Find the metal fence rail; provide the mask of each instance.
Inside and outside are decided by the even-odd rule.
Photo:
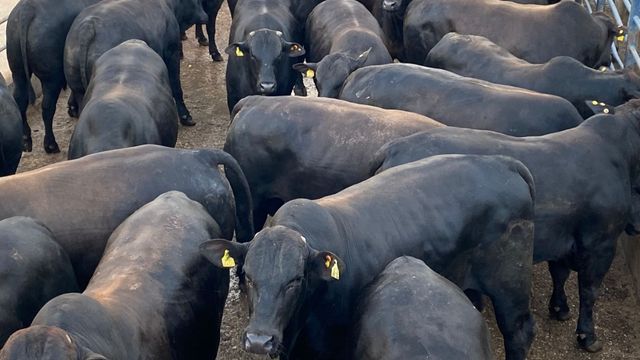
[[[0,18],[0,26],[8,21],[8,16],[4,16],[6,17]],[[0,47],[0,53],[1,53],[6,50],[6,44],[2,44]]]

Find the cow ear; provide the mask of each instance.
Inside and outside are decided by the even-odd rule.
[[[301,73],[306,77],[310,78],[314,78],[317,70],[317,63],[297,63],[292,66],[293,69]]]
[[[200,253],[216,266],[220,268],[231,268],[237,265],[241,265],[244,261],[245,256],[248,249],[248,243],[239,243],[230,241],[223,239],[215,239],[204,242],[199,246]]]
[[[82,360],[110,360],[105,357],[105,356],[95,353],[87,348],[85,347],[81,347],[81,350],[83,354],[81,357]]]
[[[240,57],[244,57],[246,52],[248,52],[245,42],[239,42],[231,44],[225,49],[225,53],[231,56]]]
[[[618,26],[615,30],[615,37],[617,41],[622,42],[627,34],[627,27],[625,26]]]
[[[589,101],[585,101],[586,105],[588,106],[591,111],[593,111],[594,115],[601,114],[606,114],[613,115],[614,113],[614,109],[612,106],[608,105],[603,102],[600,102],[596,100],[587,100]]]
[[[345,268],[344,262],[336,255],[327,251],[317,251],[312,254],[312,271],[321,279],[327,281],[339,281],[344,272]]]
[[[365,63],[372,49],[371,47],[365,51],[361,54],[355,59],[356,65],[357,68],[362,67]]]
[[[292,42],[285,42],[285,47],[284,52],[290,57],[298,57],[303,56],[306,52],[303,46],[298,43]]]

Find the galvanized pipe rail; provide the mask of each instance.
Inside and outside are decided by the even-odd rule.
[[[5,23],[6,23],[8,19],[8,15],[0,19],[0,26]],[[6,50],[6,44],[4,44],[0,46],[0,53],[1,53]]]

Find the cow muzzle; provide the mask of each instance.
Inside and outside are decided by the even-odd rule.
[[[256,354],[269,355],[276,355],[277,349],[276,342],[274,336],[247,332],[244,337],[244,350],[248,352]]]
[[[397,11],[399,7],[398,1],[396,0],[384,0],[383,3],[383,10],[388,11]]]
[[[276,86],[275,82],[260,82],[259,86],[259,90],[261,94],[266,95],[270,95],[276,92]]]

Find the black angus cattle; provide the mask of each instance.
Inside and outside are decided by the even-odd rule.
[[[21,215],[31,217],[41,222],[50,229],[56,240],[70,256],[79,284],[85,287],[99,261],[108,237],[117,226],[133,212],[162,193],[172,190],[184,192],[190,198],[203,204],[221,227],[224,237],[231,239],[235,228],[238,241],[249,241],[253,235],[250,192],[242,171],[231,156],[219,150],[181,150],[153,145],[143,145],[136,147],[97,153],[79,159],[57,163],[40,169],[0,179],[0,219]],[[219,164],[225,166],[225,176],[218,168]]]
[[[63,67],[63,56],[65,40],[74,18],[86,7],[96,3],[100,0],[20,0],[12,10],[7,20],[7,55],[8,63],[12,73],[14,88],[13,96],[19,108],[23,123],[23,139],[25,151],[32,151],[32,143],[31,130],[28,124],[26,112],[29,103],[30,81],[32,74],[40,79],[42,86],[42,115],[45,131],[44,148],[47,153],[56,153],[60,151],[54,135],[52,126],[58,98],[61,91],[66,85]]]
[[[5,82],[4,78],[0,73],[0,176],[11,175],[15,173],[19,164],[22,154],[22,122],[19,108],[9,92]]]
[[[39,312],[30,327],[14,334],[0,353],[0,360],[31,359],[35,360],[118,359],[164,359],[207,360],[214,359],[217,352],[222,314],[229,286],[229,272],[209,265],[199,252],[199,246],[208,239],[222,235],[220,227],[201,205],[178,192],[168,192],[136,211],[119,226],[110,237],[103,257],[83,294],[73,293],[60,296],[47,303]]]
[[[167,69],[162,59],[141,40],[128,40],[104,53],[96,61],[79,120],[71,137],[68,158],[73,159],[97,152],[146,144],[155,144],[174,147],[177,139],[178,127],[178,116],[172,95]]]
[[[28,326],[42,306],[51,299],[61,294],[79,291],[69,257],[57,243],[48,229],[32,219],[24,217],[13,217],[0,221],[0,280],[0,349],[13,332]]]
[[[394,260],[368,285],[358,304],[356,329],[354,333],[355,343],[355,359],[361,360],[422,359],[452,359],[489,360],[493,359],[489,339],[489,332],[482,316],[457,286],[428,267],[423,261],[410,257],[401,257]]]
[[[195,24],[195,30],[196,38],[200,46],[207,46],[209,49],[209,53],[213,61],[222,62],[223,58],[218,49],[215,41],[216,27],[216,19],[223,2],[223,0],[203,0],[202,5],[205,12],[207,13],[208,19],[206,23],[206,27],[207,35],[205,36],[203,29],[203,24]],[[233,13],[233,9],[235,5],[234,1],[228,1],[228,5],[231,13]],[[182,39],[186,40],[186,35],[183,30],[181,35]]]
[[[242,0],[237,6],[230,30],[230,45],[225,51],[229,56],[226,72],[227,101],[230,112],[237,102],[248,95],[289,95],[297,81],[301,82],[301,75],[291,68],[293,64],[300,61],[306,52],[301,44],[303,37],[302,29],[291,11],[289,4],[280,0]]]
[[[517,138],[486,131],[452,128],[430,130],[391,142],[381,149],[372,165],[372,172],[381,170],[433,155],[458,153],[513,156],[523,162],[532,172],[536,185],[534,262],[548,261],[553,284],[553,291],[549,304],[550,315],[560,320],[568,320],[569,313],[564,287],[571,269],[578,272],[580,306],[577,330],[579,345],[589,351],[597,351],[603,348],[594,331],[593,309],[602,280],[609,268],[614,257],[617,237],[625,230],[634,235],[640,228],[640,101],[633,100],[617,109],[616,115],[597,114],[576,128],[540,137]]]
[[[574,127],[584,120],[570,102],[559,97],[504,85],[494,84],[478,79],[463,77],[447,71],[417,65],[396,63],[369,67],[358,69],[349,76],[342,87],[339,98],[343,100],[390,109],[396,109],[414,112],[430,117],[450,126],[491,130],[515,136],[542,135]]]
[[[420,115],[401,111],[387,110],[327,98],[275,97],[252,96],[241,101],[234,110],[224,149],[238,161],[250,185],[254,208],[254,224],[257,229],[261,228],[268,214],[273,215],[280,205],[295,198],[317,198],[332,194],[368,178],[368,163],[375,152],[389,140],[443,125]]]
[[[518,58],[486,38],[479,36],[449,33],[430,51],[425,61],[425,65],[444,69],[465,76],[481,79],[495,83],[509,85],[563,97],[571,102],[585,118],[594,114],[585,104],[585,100],[595,100],[614,106],[620,105],[629,100],[640,95],[640,78],[632,67],[613,72],[604,72],[587,67],[571,57],[556,57],[543,64],[532,64]]]
[[[144,41],[163,58],[168,70],[172,90],[180,120],[183,125],[189,126],[196,125],[185,105],[180,80],[180,63],[181,43],[180,30],[194,23],[205,22],[208,18],[202,8],[200,0],[104,0],[82,11],[73,23],[68,33],[64,51],[64,73],[72,93],[69,99],[69,115],[77,116],[94,69],[95,61],[106,51],[129,39],[139,39]]]
[[[444,35],[453,31],[465,34],[481,35],[508,50],[516,56],[532,63],[543,63],[557,56],[571,56],[590,67],[598,67],[610,63],[611,45],[617,30],[612,18],[603,13],[590,14],[582,5],[573,1],[564,1],[551,5],[529,5],[497,0],[414,0],[408,5],[403,26],[403,42],[407,61],[422,65],[428,53]]]
[[[436,271],[462,287],[486,294],[492,299],[499,326],[505,338],[507,359],[525,359],[533,337],[534,321],[529,310],[533,241],[533,184],[528,170],[518,161],[505,157],[459,156],[455,155],[422,160],[380,174],[333,195],[316,200],[298,199],[284,204],[274,216],[271,226],[257,233],[252,242],[240,244],[224,240],[214,240],[203,245],[203,252],[216,266],[224,266],[223,255],[227,254],[244,267],[251,315],[242,343],[246,351],[274,356],[281,354],[288,359],[347,359],[352,346],[346,345],[358,297],[364,288],[391,260],[404,255],[420,258]]]
[[[294,68],[309,77],[314,79],[319,96],[336,98],[343,83],[350,73],[361,67],[372,65],[385,64],[393,62],[384,42],[384,35],[377,21],[364,5],[354,0],[327,0],[316,6],[309,16],[305,29],[305,41],[307,63],[294,64]]]

